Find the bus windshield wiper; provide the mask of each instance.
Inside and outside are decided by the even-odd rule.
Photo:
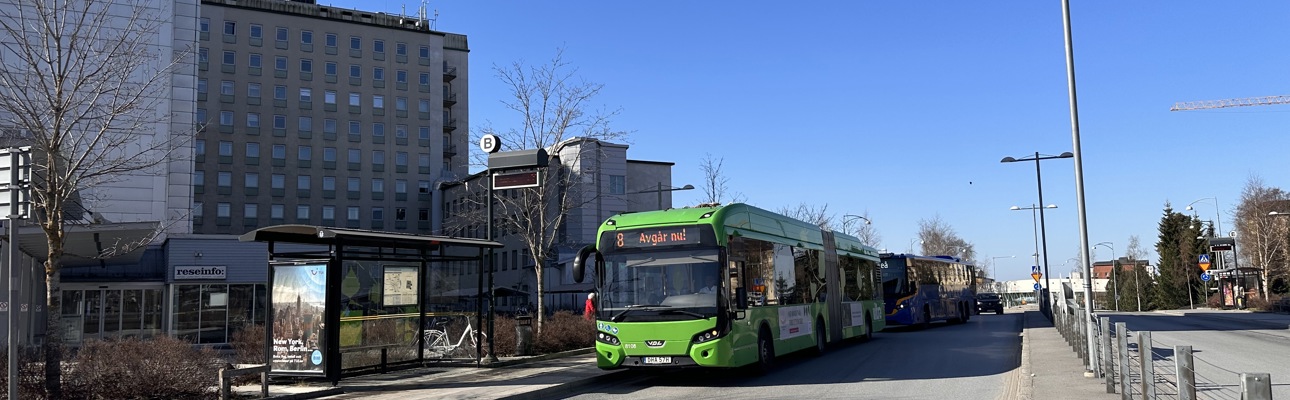
[[[613,322],[621,322],[626,315],[630,312],[639,309],[645,309],[657,307],[670,307],[663,305],[628,305],[625,309],[612,316],[610,320]]]
[[[692,316],[698,318],[709,319],[713,317],[690,311],[682,310],[674,310],[670,309],[668,310],[662,310],[662,313],[683,314],[683,315]]]

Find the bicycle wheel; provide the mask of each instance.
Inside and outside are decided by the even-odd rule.
[[[423,337],[423,347],[426,357],[443,358],[454,348],[448,342],[445,332],[437,330],[425,330]]]

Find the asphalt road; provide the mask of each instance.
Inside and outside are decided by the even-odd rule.
[[[1240,399],[1240,372],[1259,372],[1272,374],[1273,398],[1290,398],[1290,385],[1285,379],[1290,375],[1290,329],[1253,322],[1208,316],[1206,311],[1187,311],[1170,313],[1103,313],[1112,323],[1124,321],[1129,332],[1152,331],[1153,368],[1167,381],[1174,382],[1175,364],[1174,360],[1175,346],[1192,345],[1199,398]],[[1163,393],[1175,390],[1158,384]],[[1136,336],[1131,335],[1130,342],[1136,342]]]
[[[634,371],[606,384],[586,387],[578,392],[561,396],[576,399],[736,399],[759,398],[850,399],[916,399],[939,398],[970,399],[998,399],[1010,394],[1004,393],[1016,375],[1014,371],[1020,366],[1021,333],[1021,313],[1000,315],[977,315],[966,323],[957,325],[937,324],[926,330],[894,329],[878,333],[874,339],[866,342],[849,342],[831,347],[822,357],[802,354],[779,358],[776,370],[760,377],[747,370],[689,370],[660,373]]]

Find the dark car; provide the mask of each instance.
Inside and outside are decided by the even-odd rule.
[[[976,295],[976,310],[977,314],[987,311],[993,310],[998,314],[1003,314],[1004,312],[1003,305],[998,294],[994,293],[980,293]]]

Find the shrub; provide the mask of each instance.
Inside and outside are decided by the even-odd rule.
[[[1272,304],[1276,304],[1259,296],[1247,296],[1245,303],[1245,306],[1249,309],[1253,309],[1267,311],[1272,311]]]
[[[540,354],[555,353],[559,352],[590,347],[594,346],[594,338],[595,326],[593,321],[586,320],[580,315],[576,315],[569,311],[558,311],[544,322],[541,333],[536,339],[534,345],[535,353]]]
[[[77,384],[89,389],[90,398],[113,399],[139,399],[212,398],[216,396],[215,388],[218,366],[218,356],[211,350],[194,348],[191,343],[170,337],[162,336],[145,340],[134,338],[115,339],[104,341],[92,340],[85,342],[74,358],[65,376],[73,378]]]
[[[232,340],[230,344],[234,351],[234,359],[237,363],[248,364],[261,364],[265,363],[264,357],[265,353],[265,326],[257,324],[250,324],[232,334]]]

